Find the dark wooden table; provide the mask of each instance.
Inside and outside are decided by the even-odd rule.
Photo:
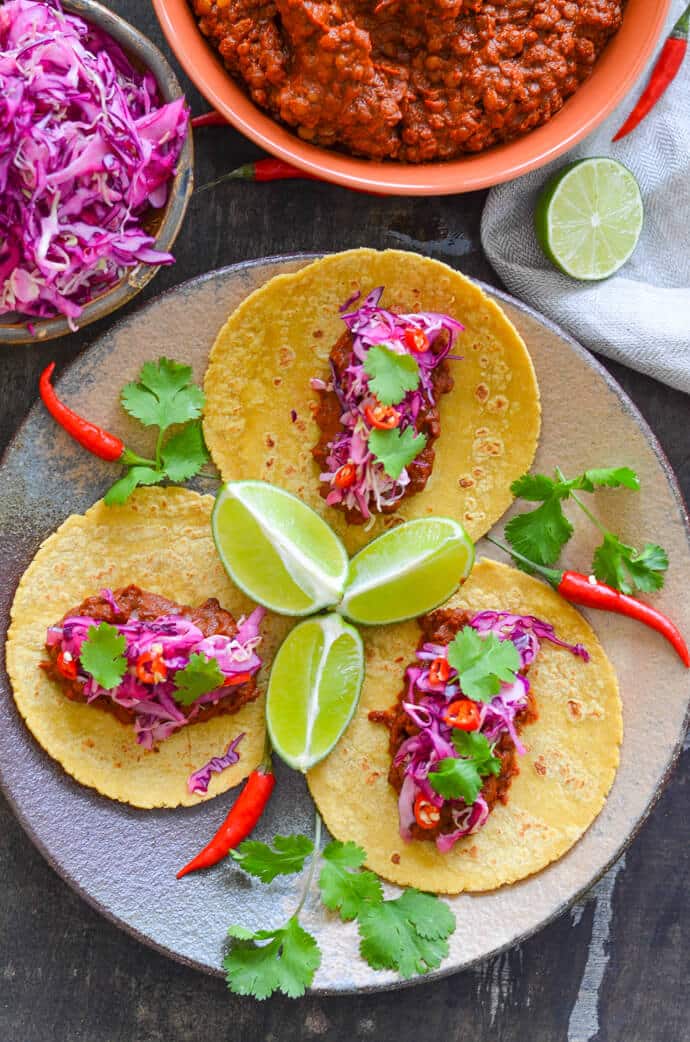
[[[687,815],[690,754],[687,750],[659,804],[628,851],[583,902],[526,943],[469,972],[395,993],[259,1003],[230,996],[222,982],[182,967],[136,942],[92,911],[46,866],[0,797],[0,1042],[209,1042],[229,1038],[250,1042],[306,1042],[313,1039],[372,1042],[466,1042],[680,1042],[689,1036],[690,1004],[687,983],[690,896]],[[248,258],[301,251],[328,251],[363,245],[416,249],[450,263],[469,275],[499,284],[482,253],[478,234],[484,193],[436,199],[375,198],[320,184],[296,181],[267,185],[229,183],[194,197],[175,251],[178,263],[161,273],[133,307],[149,296],[207,270]],[[39,370],[52,357],[62,364],[76,357],[109,322],[49,346],[11,349],[0,361],[0,449],[4,448],[34,401]],[[608,366],[649,420],[677,473],[687,499],[690,491],[689,398],[613,363]],[[259,155],[252,145],[231,130],[209,129],[196,134],[198,186]],[[149,5],[139,0],[111,0],[110,4],[162,45],[162,37]],[[207,107],[187,82],[194,111]],[[171,330],[171,354],[175,354],[175,330]]]

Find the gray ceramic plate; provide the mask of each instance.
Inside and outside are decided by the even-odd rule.
[[[277,924],[294,906],[294,880],[254,885],[230,864],[178,883],[174,873],[208,838],[227,811],[224,798],[195,808],[143,812],[111,802],[77,784],[36,745],[18,717],[5,678],[0,703],[0,770],[3,788],[23,826],[54,868],[92,905],[140,939],[186,963],[219,974],[227,924]],[[585,836],[565,857],[533,878],[491,894],[453,898],[458,924],[449,957],[437,974],[450,973],[526,937],[564,909],[598,878],[627,845],[655,801],[679,751],[690,691],[690,676],[660,637],[629,621],[595,612],[591,620],[618,672],[624,704],[625,733],[620,770],[604,810]],[[672,563],[665,589],[656,601],[690,634],[690,555],[687,523],[676,483],[651,432],[625,395],[591,356],[556,328],[510,298],[488,290],[498,298],[527,341],[537,369],[543,401],[543,435],[536,465],[547,471],[559,463],[568,474],[608,462],[633,465],[642,477],[642,495],[610,492],[600,495],[597,507],[604,520],[633,540],[655,537],[667,547]],[[117,403],[116,389],[136,374],[143,361],[164,354],[193,362],[197,377],[203,374],[209,348],[226,315],[251,291],[273,275],[301,267],[307,257],[268,259],[232,267],[186,284],[146,305],[94,343],[60,380],[59,391],[87,415],[123,433],[135,447],[142,447],[140,430],[130,429]],[[0,471],[0,606],[5,622],[17,581],[41,541],[70,513],[85,511],[112,480],[112,469],[86,456],[58,431],[37,405],[12,443]],[[318,992],[351,991],[396,986],[394,975],[372,972],[358,956],[356,930],[319,914],[313,900],[304,920],[318,935],[324,955],[314,986]],[[314,813],[301,776],[280,768],[278,790],[256,835],[267,840],[278,831],[312,830]],[[569,560],[587,562],[594,535],[581,525]]]

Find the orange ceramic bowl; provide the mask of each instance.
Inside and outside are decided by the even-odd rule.
[[[592,77],[568,100],[563,109],[546,124],[513,141],[456,160],[418,165],[368,160],[307,144],[256,106],[232,78],[199,29],[187,0],[152,0],[166,38],[189,76],[214,108],[224,115],[230,123],[263,149],[320,178],[352,188],[386,194],[413,195],[439,195],[465,192],[489,187],[514,178],[543,165],[569,150],[608,116],[631,90],[650,58],[669,12],[670,0],[628,0],[622,27],[597,61]]]

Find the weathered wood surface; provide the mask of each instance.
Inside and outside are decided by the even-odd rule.
[[[689,752],[688,748],[658,806],[625,856],[582,902],[531,940],[476,969],[402,992],[339,998],[311,998],[295,1003],[278,999],[259,1004],[229,996],[223,983],[177,965],[126,936],[88,907],[47,866],[0,797],[0,1041],[5,1042],[193,1042],[231,1038],[249,1042],[306,1042],[310,1039],[419,1042],[437,1038],[457,1042],[680,1042],[689,1036],[688,964],[690,884],[687,817]],[[228,184],[194,198],[176,250],[177,265],[161,273],[140,300],[211,268],[262,255],[340,249],[359,245],[415,247],[497,285],[497,281],[481,252],[478,235],[483,194],[437,199],[379,199],[305,181],[270,185]],[[41,348],[14,348],[0,359],[0,449],[4,448],[33,402],[38,372],[51,357],[62,363],[75,357],[99,331],[98,325],[79,335]],[[678,476],[687,500],[690,489],[689,398],[618,366],[608,365],[651,423]],[[235,132],[209,129],[197,135],[197,184],[202,184],[259,153]],[[137,0],[112,0],[109,4],[161,43],[161,36],[149,5]],[[190,90],[196,112],[207,106]]]

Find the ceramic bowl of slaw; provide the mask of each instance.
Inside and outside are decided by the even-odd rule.
[[[62,198],[51,209],[32,204],[30,189],[24,192],[28,205],[14,198],[15,213],[20,214],[21,235],[14,240],[0,230],[0,292],[0,345],[40,342],[64,336],[110,314],[128,302],[154,277],[162,264],[174,261],[170,252],[182,224],[193,187],[193,147],[181,85],[163,54],[132,25],[94,0],[51,0],[45,7],[82,20],[95,35],[82,36],[85,49],[93,42],[94,65],[85,70],[77,37],[70,41],[71,25],[55,44],[57,58],[38,50],[41,34],[20,21],[33,18],[30,0],[0,7],[0,16],[13,6],[10,28],[6,20],[2,35],[14,34],[1,53],[12,54],[14,66],[3,66],[33,115],[20,150],[12,141],[15,169],[18,150],[37,174],[31,174],[34,189],[42,186]],[[53,98],[60,114],[42,137],[41,111],[47,97]],[[18,106],[16,114],[5,109],[4,129],[9,136],[23,114]],[[91,134],[89,147],[73,146],[82,129]],[[0,190],[10,192],[8,169],[0,170]],[[59,127],[69,123],[70,141]],[[78,91],[77,116],[73,105],[74,91]],[[2,104],[0,100],[0,136],[3,131]],[[102,112],[93,100],[103,96]],[[113,104],[115,91],[122,104]]]

